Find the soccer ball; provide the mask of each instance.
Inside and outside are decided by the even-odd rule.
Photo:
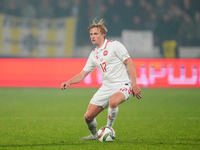
[[[114,132],[113,128],[105,126],[101,128],[100,128],[98,132],[98,140],[101,142],[113,142],[115,138],[115,130]]]

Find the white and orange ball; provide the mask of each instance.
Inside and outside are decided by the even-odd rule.
[[[115,130],[114,132],[113,128],[105,126],[101,128],[98,130],[98,140],[101,142],[113,142],[115,138]]]

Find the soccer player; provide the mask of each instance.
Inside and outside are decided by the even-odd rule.
[[[78,83],[82,81],[85,77],[97,67],[102,73],[102,81],[103,83],[99,90],[95,93],[90,102],[86,112],[84,116],[85,121],[91,134],[88,136],[81,138],[81,140],[94,140],[98,139],[97,132],[97,123],[95,117],[109,105],[108,112],[107,126],[112,127],[118,113],[118,105],[122,103],[128,99],[131,95],[136,96],[139,100],[141,97],[141,91],[137,84],[136,79],[136,74],[134,65],[126,49],[120,42],[112,40],[107,40],[106,37],[107,30],[104,24],[103,18],[97,24],[94,19],[93,24],[88,27],[89,32],[91,41],[96,47],[90,54],[86,64],[82,71],[75,76],[69,80],[61,84],[61,88],[62,90],[66,89],[69,85]]]

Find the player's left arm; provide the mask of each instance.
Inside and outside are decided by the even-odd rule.
[[[131,79],[132,83],[133,92],[133,96],[136,96],[139,100],[141,97],[141,90],[137,84],[136,75],[135,67],[133,61],[132,62],[131,58],[127,58],[123,63],[127,66],[129,75]]]

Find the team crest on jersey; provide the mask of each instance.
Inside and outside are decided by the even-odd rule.
[[[108,52],[106,49],[103,53],[104,57],[105,56],[109,53]]]

